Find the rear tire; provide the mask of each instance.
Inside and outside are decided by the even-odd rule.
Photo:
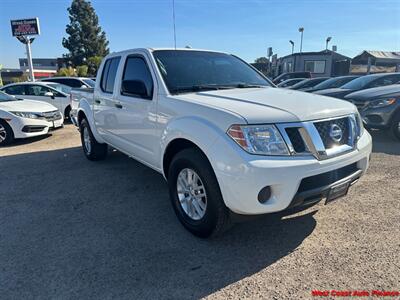
[[[213,170],[206,156],[200,151],[194,148],[187,148],[176,154],[171,163],[168,173],[168,181],[170,196],[174,210],[178,218],[184,227],[193,234],[204,239],[211,236],[218,236],[228,229],[230,225],[229,209],[225,206],[217,180]]]
[[[400,113],[397,113],[393,119],[392,121],[391,130],[394,136],[399,140],[400,140]]]
[[[81,122],[80,127],[80,132],[83,151],[87,159],[91,160],[92,161],[96,161],[105,159],[108,153],[108,148],[107,144],[102,144],[97,142],[91,130],[87,120],[85,119],[84,118]]]
[[[3,146],[11,144],[14,140],[14,134],[12,129],[9,124],[5,121],[0,119],[0,146]]]
[[[70,121],[71,119],[70,114],[71,110],[71,106],[68,105],[65,109],[64,114],[64,118],[65,120],[69,120]]]

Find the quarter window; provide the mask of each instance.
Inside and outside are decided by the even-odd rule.
[[[113,93],[114,85],[120,59],[120,57],[116,57],[114,58],[108,59],[105,63],[105,65],[102,73],[101,82],[101,88],[103,92],[109,93]]]

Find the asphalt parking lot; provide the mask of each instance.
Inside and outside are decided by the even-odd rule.
[[[82,152],[78,133],[71,124],[54,132],[50,136],[17,142],[12,146],[0,148],[0,169],[2,173],[0,184],[0,294],[2,299],[52,298],[63,299],[159,299],[194,299],[205,297],[220,299],[246,298],[289,299],[311,298],[311,290],[399,290],[400,284],[400,144],[382,132],[373,132],[374,151],[369,172],[350,191],[348,196],[326,206],[319,204],[302,212],[290,216],[267,215],[249,222],[238,224],[219,239],[203,240],[194,237],[178,223],[168,199],[167,186],[161,175],[116,151],[111,152],[107,160],[100,162],[91,162],[85,159]]]

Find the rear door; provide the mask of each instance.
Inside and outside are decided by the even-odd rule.
[[[116,56],[107,59],[104,63],[102,70],[100,81],[96,86],[93,99],[93,106],[94,120],[97,131],[103,138],[107,142],[117,147],[116,143],[115,134],[116,123],[118,122],[116,112],[116,102],[114,97],[115,83],[120,60],[120,56]]]

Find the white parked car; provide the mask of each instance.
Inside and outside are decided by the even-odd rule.
[[[81,89],[71,92],[71,115],[80,129],[83,151],[89,160],[105,159],[108,144],[134,158],[164,175],[168,182],[171,201],[178,218],[187,229],[196,235],[204,237],[220,233],[228,226],[231,214],[254,215],[275,212],[298,206],[307,206],[324,199],[327,203],[347,194],[348,189],[367,171],[372,146],[371,137],[364,129],[356,107],[351,103],[312,94],[277,88],[261,74],[236,56],[223,53],[188,49],[135,49],[107,55],[101,65],[94,90],[88,91]]]
[[[93,88],[95,85],[95,80],[94,82],[91,78],[81,77],[50,77],[48,78],[44,78],[39,80],[42,82],[53,82],[61,84],[66,85],[72,88]]]
[[[69,118],[71,108],[70,103],[70,98],[69,94],[72,88],[61,84],[50,82],[23,82],[19,83],[10,84],[5,86],[0,89],[6,93],[14,96],[17,98],[27,98],[29,99],[43,101],[53,105],[60,111],[63,112],[64,118]]]
[[[12,96],[0,91],[0,146],[9,144],[16,138],[26,138],[43,135],[48,133],[49,129],[61,127],[63,126],[63,117],[59,110],[52,105],[45,102],[30,100],[20,100]]]

